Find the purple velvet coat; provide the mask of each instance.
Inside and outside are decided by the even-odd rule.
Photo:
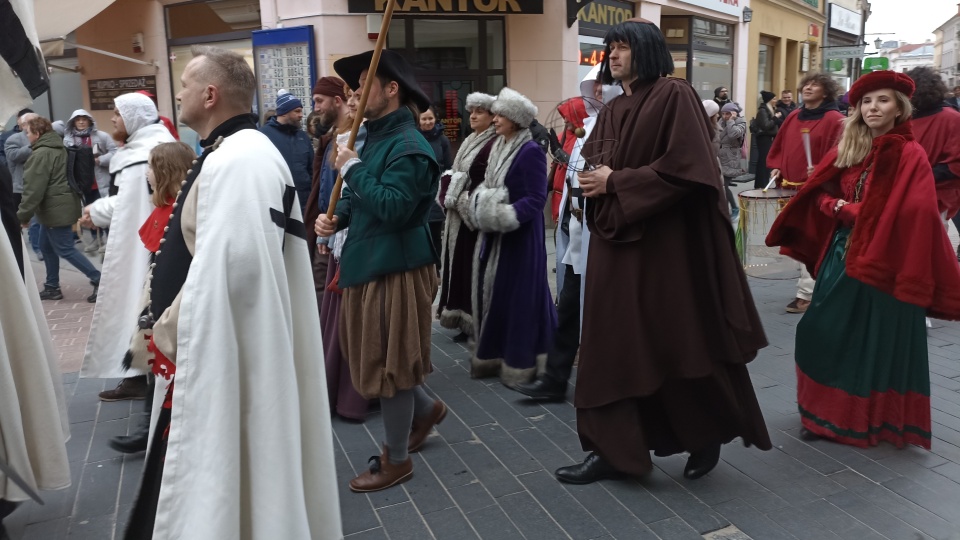
[[[475,321],[479,328],[475,363],[501,362],[501,380],[509,385],[528,380],[535,375],[538,364],[543,365],[557,326],[557,316],[547,280],[544,215],[543,210],[547,199],[546,156],[536,142],[530,141],[521,146],[503,181],[508,194],[508,202],[491,205],[477,204],[476,212],[481,232],[475,253],[474,304]]]

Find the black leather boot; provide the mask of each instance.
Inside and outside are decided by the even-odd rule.
[[[515,390],[533,399],[551,401],[562,401],[566,398],[567,382],[557,382],[547,375],[543,374],[532,381],[527,383],[521,383],[514,386]]]
[[[141,421],[140,426],[130,435],[123,435],[112,438],[108,441],[108,445],[113,449],[119,452],[127,454],[146,451],[148,446],[150,419],[149,415],[143,415],[144,417]]]
[[[591,452],[581,464],[558,468],[555,473],[556,478],[563,482],[573,484],[587,484],[606,479],[618,479],[623,478],[627,475],[619,471],[609,464],[595,452]]]
[[[688,459],[684,472],[684,476],[689,479],[697,479],[707,474],[718,464],[721,451],[721,444],[714,445],[698,452],[693,452]]]

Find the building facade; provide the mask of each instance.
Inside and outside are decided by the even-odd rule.
[[[759,103],[759,92],[765,90],[778,94],[785,89],[797,93],[797,85],[805,73],[819,69],[823,62],[821,48],[825,22],[825,2],[821,0],[752,0],[753,19],[749,26],[749,54],[746,62],[749,74],[747,88],[748,101],[745,111],[749,117],[754,117]]]
[[[400,0],[388,35],[387,47],[401,52],[415,65],[420,83],[437,106],[453,140],[468,129],[462,101],[472,91],[496,92],[506,84],[529,96],[539,107],[544,121],[560,101],[578,94],[579,82],[593,65],[603,60],[603,36],[610,27],[635,15],[659,24],[667,39],[677,67],[674,76],[688,79],[703,99],[712,98],[716,87],[727,87],[737,102],[750,102],[750,54],[751,26],[742,19],[748,0],[597,0],[570,4],[583,9],[569,14],[567,5],[556,0]],[[387,0],[100,0],[87,3],[85,15],[40,35],[52,40],[66,35],[65,75],[73,82],[62,86],[73,98],[51,95],[47,113],[54,118],[66,117],[76,105],[88,108],[100,124],[108,125],[112,98],[122,92],[143,89],[156,95],[162,115],[178,118],[175,99],[192,45],[211,44],[236,50],[245,57],[257,74],[260,90],[254,112],[262,115],[272,107],[277,89],[285,87],[308,104],[313,79],[334,73],[332,65],[337,59],[373,48]],[[801,9],[820,0],[753,0],[765,2],[794,2]],[[197,136],[182,124],[184,140],[192,144]]]
[[[957,50],[960,39],[960,14],[953,16],[934,31],[935,36],[933,65],[938,68],[944,81],[951,89],[960,83],[960,55]]]
[[[827,7],[827,20],[823,51],[823,70],[831,75],[844,90],[848,89],[859,73],[864,53],[865,45],[863,40],[864,20],[859,0],[831,0]]]

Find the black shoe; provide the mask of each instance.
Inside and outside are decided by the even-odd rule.
[[[518,384],[514,386],[515,390],[533,399],[553,401],[562,401],[566,398],[567,382],[555,382],[552,378],[542,375],[530,382]]]
[[[88,303],[96,303],[98,294],[99,286],[100,285],[94,285],[94,289],[92,294],[89,296],[87,298]]]
[[[56,288],[45,286],[43,291],[39,292],[39,298],[42,300],[59,300],[64,298],[60,288]]]
[[[799,434],[800,439],[807,441],[814,441],[822,439],[820,436],[810,431],[806,427],[801,427]]]
[[[721,450],[721,445],[717,444],[714,446],[698,452],[693,452],[688,459],[684,472],[684,477],[692,480],[697,479],[705,475],[715,468],[719,461]]]
[[[140,429],[132,435],[126,436],[126,435],[114,437],[108,441],[108,445],[113,449],[122,453],[128,454],[146,451],[148,446],[149,433],[148,429]]]
[[[600,457],[597,453],[591,452],[581,464],[574,465],[560,468],[556,470],[555,475],[559,481],[572,484],[587,484],[606,479],[619,479],[625,477],[625,474],[617,470]]]

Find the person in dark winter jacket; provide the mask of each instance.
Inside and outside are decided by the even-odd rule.
[[[438,121],[438,117],[435,106],[431,105],[428,109],[420,114],[419,121],[419,127],[421,133],[433,149],[441,171],[447,171],[453,165],[453,156],[450,142],[444,133],[444,125]],[[446,216],[442,208],[435,202],[431,208],[428,220],[433,241],[438,253],[442,251],[442,231]],[[439,272],[440,266],[438,262],[437,266]]]
[[[301,127],[301,123],[303,116],[303,106],[301,101],[284,89],[280,89],[278,93],[275,116],[271,116],[260,129],[278,149],[290,169],[302,211],[303,212],[312,187],[314,149],[309,136]]]
[[[766,159],[775,137],[779,130],[780,120],[782,120],[782,112],[774,108],[775,93],[767,91],[761,91],[761,102],[752,127],[752,134],[756,138],[758,154],[754,186],[757,190],[764,188],[769,182],[769,169],[766,165]]]
[[[85,194],[85,205],[90,204],[101,196],[108,196],[110,180],[109,163],[118,148],[111,135],[98,129],[96,123],[88,111],[78,108],[64,125],[64,147],[88,147],[93,149],[96,167],[95,172],[96,176],[94,184],[99,190],[99,194]]]
[[[46,274],[44,289],[40,294],[41,300],[58,300],[63,298],[59,281],[59,258],[63,257],[86,276],[94,287],[93,295],[87,298],[89,302],[95,302],[101,275],[88,258],[81,253],[74,244],[72,227],[81,216],[81,197],[73,191],[66,179],[66,161],[67,153],[62,141],[48,120],[42,117],[35,117],[26,122],[24,128],[33,150],[25,165],[23,197],[16,216],[24,228],[35,214],[40,224],[40,247],[44,255]]]
[[[780,115],[775,117],[778,128],[790,114],[798,108],[797,104],[793,99],[792,91],[788,90],[783,90],[781,93],[781,98],[775,103],[774,107]]]
[[[715,96],[714,101],[722,108],[733,101],[730,99],[728,89],[724,86],[719,86],[714,91]]]
[[[451,143],[444,133],[444,125],[439,121],[435,106],[432,106],[420,114],[419,125],[421,132],[433,149],[436,155],[438,163],[442,170],[447,170],[452,166],[453,160],[453,156],[451,152]]]

